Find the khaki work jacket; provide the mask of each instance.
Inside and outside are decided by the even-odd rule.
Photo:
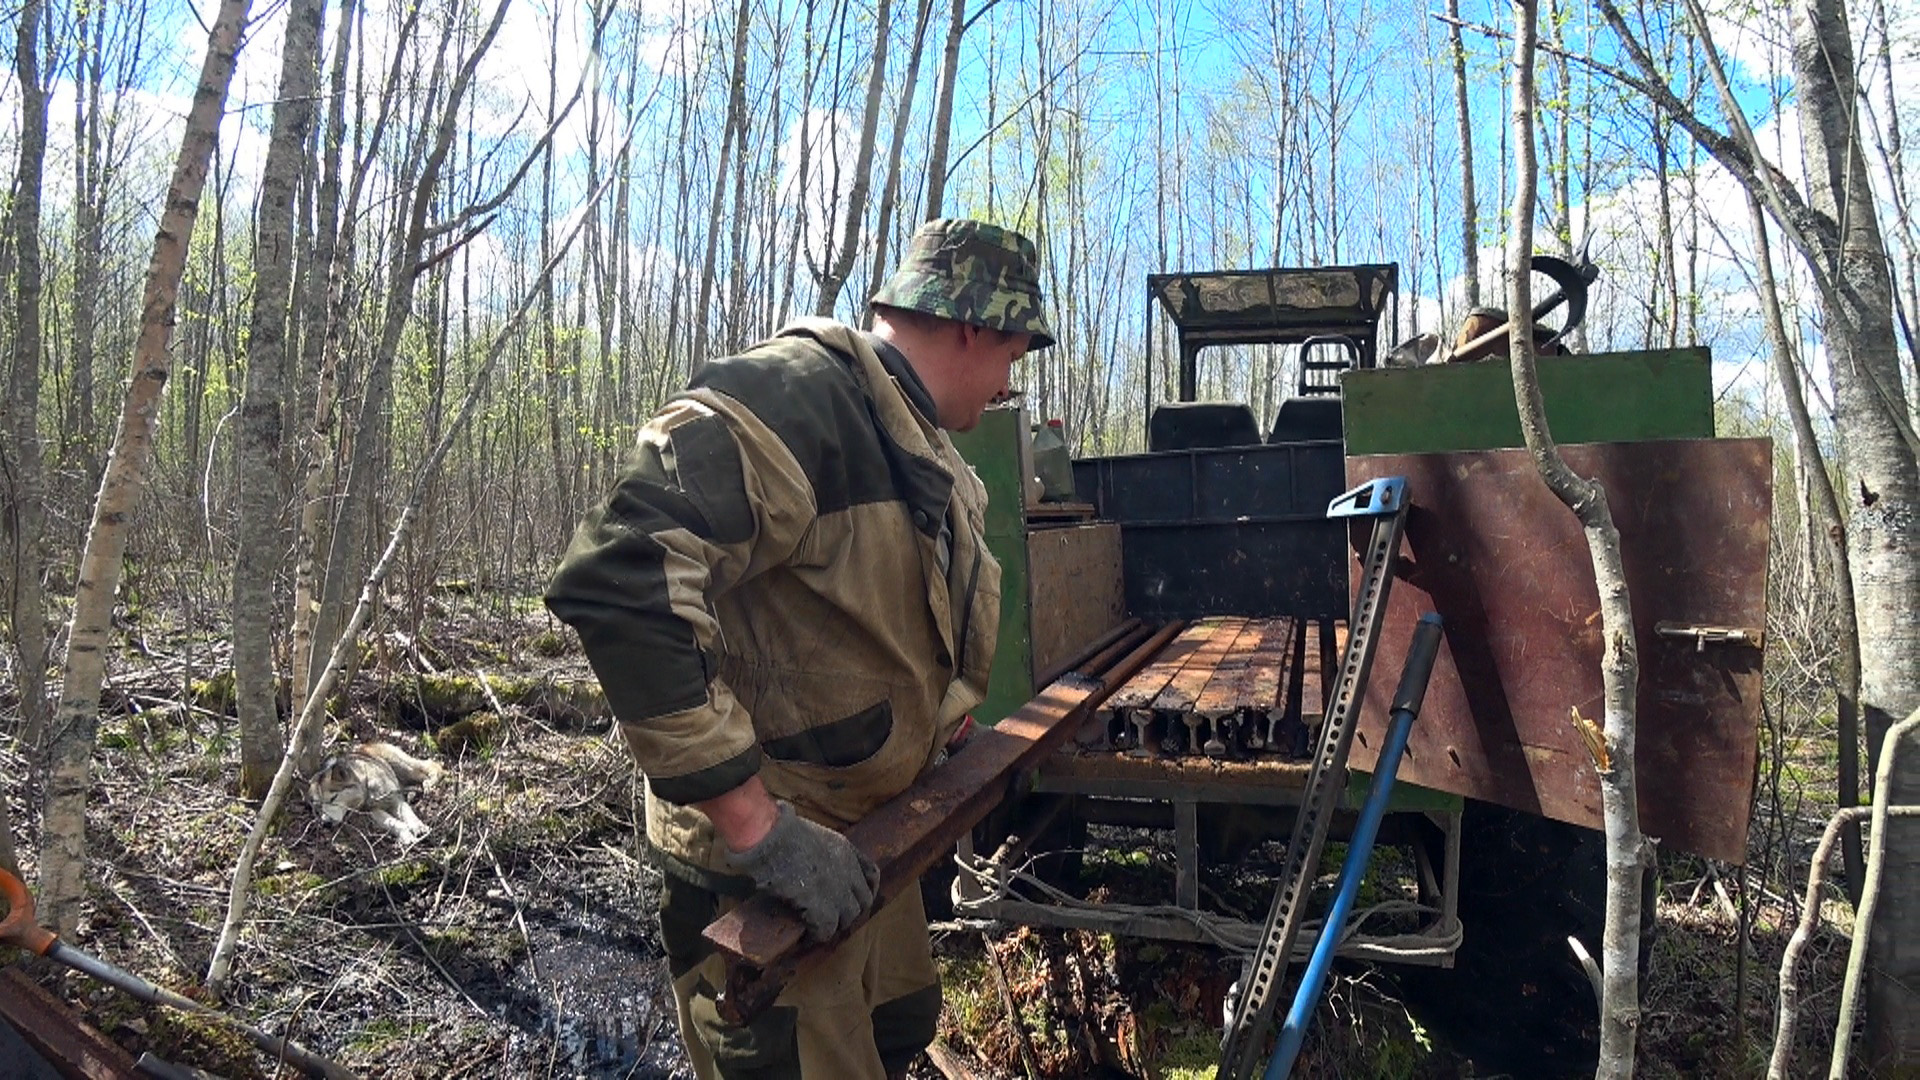
[[[985,691],[998,628],[1000,569],[983,542],[986,490],[933,421],[931,401],[902,356],[876,338],[827,320],[808,319],[740,355],[711,362],[646,425],[611,495],[580,524],[546,594],[550,609],[577,629],[632,754],[647,778],[648,839],[702,878],[722,868],[722,853],[706,817],[688,805],[729,791],[754,775],[811,819],[843,828],[908,786],[935,757]]]

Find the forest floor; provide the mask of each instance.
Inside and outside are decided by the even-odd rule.
[[[413,803],[433,833],[404,852],[384,831],[322,822],[299,797],[291,801],[259,859],[254,906],[238,951],[229,1010],[373,1077],[687,1077],[652,915],[658,875],[637,856],[636,773],[602,715],[573,689],[590,682],[583,662],[532,600],[503,605],[446,595],[429,636],[383,635],[341,706],[338,739],[380,737],[446,762],[446,780]],[[143,977],[192,996],[205,975],[238,851],[256,815],[235,793],[235,735],[219,676],[223,655],[216,636],[130,627],[106,696],[88,832],[94,860],[90,914],[71,943]],[[1239,965],[1215,950],[1076,932],[945,924],[935,935],[948,986],[941,1032],[947,1076],[1209,1078],[1218,1046],[1222,998]],[[1639,1049],[1643,1077],[1764,1076],[1777,974],[1799,885],[1758,897],[1741,983],[1735,904],[1702,863],[1674,862],[1661,897]],[[1590,1075],[1591,1002],[1580,1003],[1554,1045],[1530,1045],[1522,1027],[1446,1005],[1477,999],[1467,972],[1413,972],[1341,964],[1295,1075],[1305,1077],[1453,1077]],[[223,1028],[146,1006],[81,976],[41,977],[126,1048],[236,1079],[274,1075],[273,1064]],[[1829,926],[1809,949],[1795,1075],[1823,1070],[1847,939]],[[15,821],[31,836],[39,793],[23,783],[7,784]],[[0,764],[10,778],[27,775],[17,751],[0,746]],[[1573,962],[1563,951],[1534,961],[1561,974]],[[923,1058],[915,1077],[944,1075]],[[1513,984],[1522,995],[1533,985],[1522,969]],[[30,879],[35,850],[21,850]]]

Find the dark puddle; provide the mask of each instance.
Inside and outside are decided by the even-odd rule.
[[[679,1039],[666,963],[655,935],[654,898],[591,880],[574,885],[566,894],[528,897],[524,913],[533,950],[506,977],[477,996],[481,1003],[515,1029],[501,1064],[500,1076],[565,1077],[587,1080],[694,1080]]]

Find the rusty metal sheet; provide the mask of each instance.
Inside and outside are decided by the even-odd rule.
[[[1541,482],[1525,450],[1350,457],[1348,482],[1398,474],[1408,479],[1409,517],[1379,646],[1389,668],[1371,680],[1349,764],[1369,771],[1377,759],[1396,670],[1420,613],[1436,610],[1445,620],[1444,643],[1399,777],[1406,781],[1592,827],[1600,826],[1600,786],[1586,749],[1569,720],[1570,707],[1597,721],[1602,711],[1598,601],[1585,537],[1575,518]],[[1666,846],[1736,863],[1745,858],[1761,701],[1761,653],[1750,645],[1706,645],[1656,634],[1656,623],[1760,629],[1765,623],[1772,466],[1769,439],[1722,439],[1574,445],[1561,448],[1573,470],[1603,483],[1622,541],[1641,667],[1636,760],[1642,829]]]

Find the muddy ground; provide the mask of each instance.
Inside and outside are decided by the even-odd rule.
[[[453,599],[435,638],[384,636],[340,708],[335,740],[381,736],[447,763],[447,780],[415,803],[433,834],[408,851],[380,830],[321,822],[300,799],[291,804],[260,858],[257,897],[238,956],[230,1009],[374,1077],[686,1077],[651,912],[658,876],[636,856],[635,774],[597,709],[566,688],[586,680],[583,663],[530,603],[502,610]],[[73,943],[142,976],[191,995],[206,972],[236,854],[255,814],[234,792],[234,730],[220,697],[218,640],[164,642],[157,633],[118,658],[101,735],[89,836],[95,856],[92,911]],[[1084,933],[948,923],[935,936],[948,976],[944,1068],[956,1075],[1206,1077],[1217,1049],[1222,997],[1238,965],[1216,951]],[[1591,1004],[1553,995],[1572,962],[1548,945],[1515,950],[1513,935],[1468,923],[1469,954],[1454,972],[1408,972],[1341,964],[1296,1074],[1308,1077],[1591,1076]],[[1732,891],[1716,886],[1701,863],[1669,863],[1646,990],[1641,1076],[1761,1076],[1771,1038],[1773,987],[1793,900],[1751,889],[1756,915],[1742,977]],[[274,1065],[219,1027],[180,1019],[78,977],[45,979],[127,1049],[236,1078],[274,1075]],[[1846,939],[1828,930],[1813,944],[1796,1072],[1822,1072]],[[421,688],[461,691],[485,706],[457,731]],[[20,831],[31,832],[39,791],[16,781],[7,788]],[[15,747],[0,762],[15,779],[26,772]],[[923,1059],[916,1077],[943,1075]]]

